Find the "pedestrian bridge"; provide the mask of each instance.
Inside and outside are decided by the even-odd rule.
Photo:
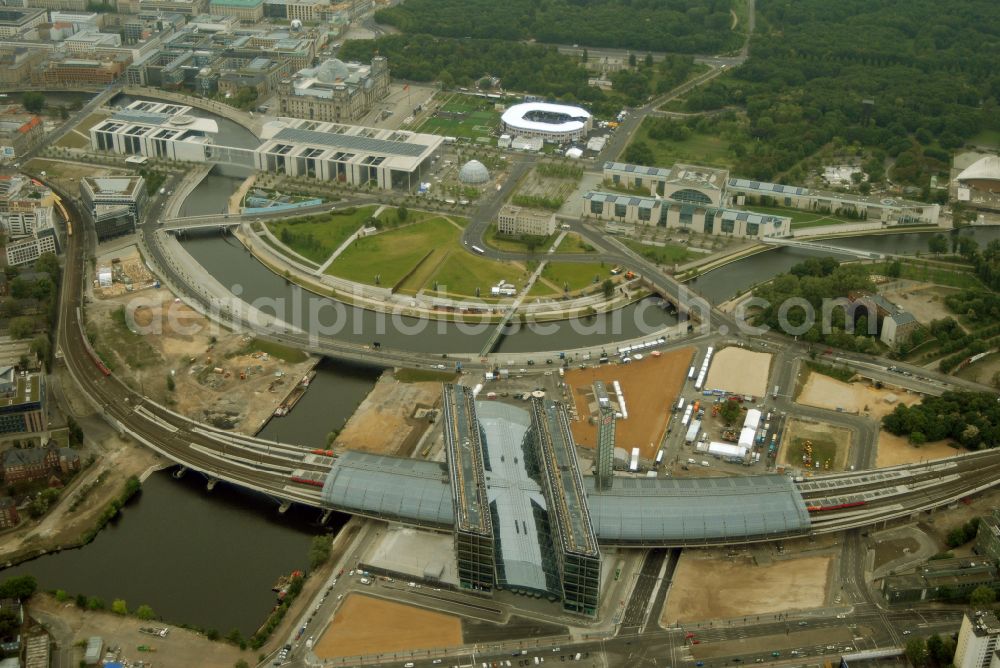
[[[787,238],[765,237],[760,240],[763,244],[794,247],[818,251],[824,251],[836,254],[846,255],[863,259],[885,259],[885,254],[864,250],[847,248],[826,243],[807,241],[803,241]]]
[[[228,227],[238,226],[244,222],[249,222],[256,219],[252,216],[246,216],[236,213],[231,214],[210,214],[172,218],[162,222],[160,228],[165,231],[174,232],[189,230]]]

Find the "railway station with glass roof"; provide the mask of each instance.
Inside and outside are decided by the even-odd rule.
[[[615,476],[609,488],[597,490],[594,477],[581,472],[565,405],[544,398],[533,398],[526,408],[494,400],[478,401],[470,389],[460,385],[444,385],[443,417],[446,464],[348,451],[337,459],[323,486],[323,503],[335,510],[430,528],[453,530],[459,583],[465,588],[483,591],[503,590],[561,601],[565,611],[595,617],[600,599],[601,555],[599,544],[629,547],[709,545],[740,541],[753,542],[803,535],[811,527],[807,507],[790,477],[775,475],[682,479]]]

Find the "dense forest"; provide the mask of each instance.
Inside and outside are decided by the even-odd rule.
[[[828,257],[819,259],[811,258],[790,268],[789,272],[778,276],[772,281],[755,289],[754,296],[767,302],[754,317],[755,323],[789,335],[797,335],[804,341],[827,344],[848,350],[877,353],[880,349],[877,338],[868,334],[868,320],[862,312],[853,322],[855,334],[845,331],[846,316],[844,307],[833,308],[829,318],[829,332],[823,333],[823,300],[847,297],[850,292],[874,292],[874,287],[867,268],[859,265],[839,265],[835,259]],[[796,301],[806,300],[812,308],[814,321],[808,326],[806,310],[799,306],[791,306]]]
[[[486,75],[500,77],[502,88],[570,102],[584,102],[597,115],[612,116],[622,107],[643,103],[649,95],[665,92],[683,82],[693,73],[695,65],[691,56],[671,56],[655,63],[644,58],[638,59],[635,69],[613,73],[614,91],[608,93],[588,84],[588,73],[575,57],[560,54],[555,47],[489,39],[460,39],[440,38],[423,35],[391,35],[372,40],[347,41],[341,49],[339,57],[345,60],[367,61],[376,52],[388,57],[393,78],[414,81],[440,81],[446,89],[455,86],[471,87]]]
[[[417,33],[456,38],[494,38],[504,40],[534,40],[549,43],[623,48],[644,51],[667,51],[675,53],[715,53],[739,49],[743,36],[731,30],[733,0],[508,0],[502,3],[491,0],[408,0],[396,6],[376,12],[376,21],[397,27],[405,33]]]
[[[723,80],[690,98],[695,109],[738,104],[750,115],[752,144],[734,171],[765,180],[776,177],[835,138],[876,149],[879,156],[894,158],[902,180],[916,182],[928,180],[931,173],[944,169],[950,151],[986,127],[999,127],[1000,72],[995,66],[1000,60],[1000,17],[995,0],[958,0],[944,4],[935,0],[839,0],[757,0],[757,25],[748,62]]]
[[[960,392],[947,392],[939,397],[925,397],[920,404],[912,406],[899,405],[893,412],[883,417],[883,425],[886,430],[896,435],[906,435],[916,444],[950,438],[968,448],[976,450],[996,447],[1000,442],[1000,403],[995,395],[988,393]]]
[[[995,240],[990,242],[982,252],[976,253],[971,257],[978,277],[989,287],[994,290],[1000,290],[1000,240]]]

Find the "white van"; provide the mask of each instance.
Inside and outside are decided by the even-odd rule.
[[[706,460],[702,460],[701,462],[701,466],[706,467],[710,467],[710,462]]]
[[[688,464],[693,465],[697,463],[695,459],[692,458],[688,458],[687,461]]]

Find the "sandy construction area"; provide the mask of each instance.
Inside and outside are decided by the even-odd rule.
[[[346,597],[333,619],[312,650],[320,659],[373,654],[390,654],[394,652],[452,647],[462,644],[461,620],[456,617],[363,595],[353,594]]]
[[[955,316],[944,303],[944,298],[949,295],[960,291],[959,289],[909,281],[899,281],[900,287],[883,291],[882,295],[891,302],[900,306],[910,313],[920,322],[928,325],[932,320]]]
[[[682,554],[659,622],[664,626],[686,621],[716,619],[820,607],[825,603],[832,558],[827,556],[815,556],[777,561],[761,566],[754,565],[748,558],[729,559],[716,553],[694,552],[686,549]]]
[[[766,394],[771,358],[771,353],[754,352],[737,347],[728,347],[717,352],[713,355],[705,385],[706,389],[719,389],[738,394],[760,397]]]
[[[939,441],[915,446],[909,443],[908,438],[904,436],[896,436],[885,431],[880,430],[877,447],[876,467],[885,467],[929,460],[939,459],[956,455],[966,451],[952,447],[947,441]]]
[[[812,446],[814,460],[820,462],[822,468],[813,471],[843,471],[851,448],[851,430],[826,423],[803,420],[798,418],[789,418],[786,423],[779,454],[779,462],[783,465],[798,468],[803,468],[804,443],[808,441]]]
[[[252,340],[216,325],[184,304],[176,301],[172,293],[162,288],[145,290],[94,300],[87,308],[88,328],[97,333],[96,349],[113,363],[113,371],[147,396],[189,417],[254,435],[316,362],[303,354],[297,354],[302,361],[290,363],[256,350]],[[174,389],[169,389],[168,376],[172,376]],[[121,320],[122,307],[125,315],[126,329]]]
[[[565,382],[570,387],[577,416],[572,422],[573,437],[580,446],[591,448],[596,447],[597,427],[590,419],[595,413],[597,404],[592,391],[592,383],[597,380],[604,381],[612,401],[616,401],[612,381],[618,380],[622,390],[629,418],[618,421],[616,427],[616,446],[629,450],[638,446],[643,458],[652,459],[658,449],[668,422],[671,407],[676,401],[685,380],[693,351],[689,347],[663,354],[659,357],[648,356],[628,364],[601,365],[593,368],[569,370],[565,375]]]
[[[806,405],[834,410],[840,409],[844,412],[857,414],[866,413],[875,418],[879,418],[893,411],[898,404],[912,405],[920,401],[920,396],[902,391],[896,391],[889,389],[878,389],[863,383],[845,383],[825,375],[813,372],[809,376],[796,401]]]
[[[408,455],[430,423],[425,417],[420,419],[413,417],[416,410],[432,408],[440,402],[441,384],[436,382],[405,383],[399,382],[394,378],[391,371],[386,371],[349,420],[334,443],[336,448],[394,455]]]

